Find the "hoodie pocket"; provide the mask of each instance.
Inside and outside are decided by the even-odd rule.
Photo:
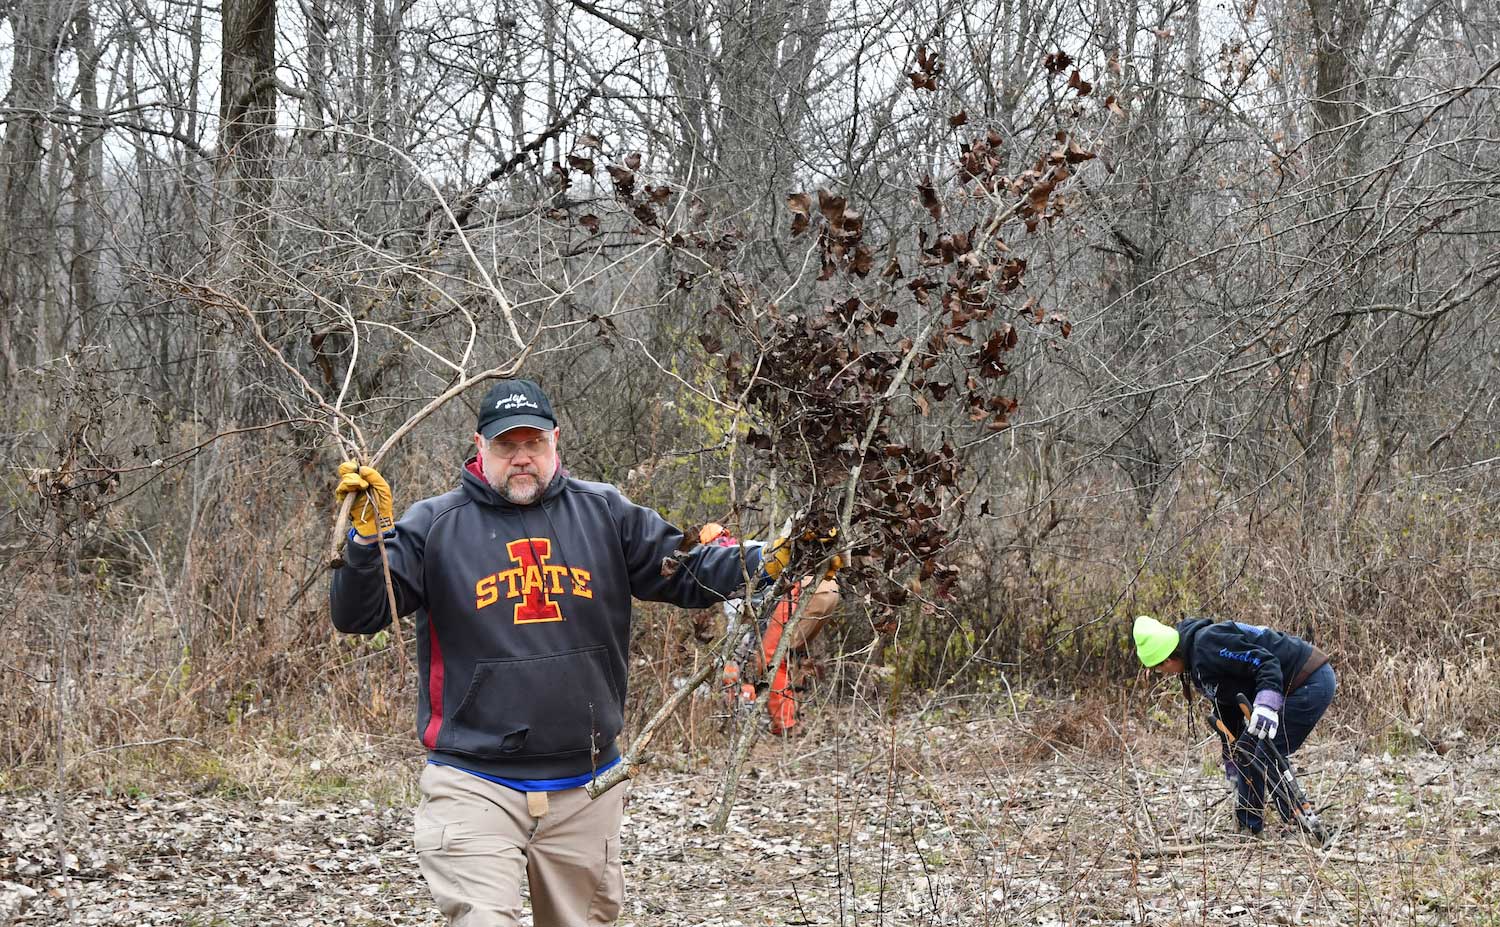
[[[484,758],[505,759],[573,754],[604,748],[618,735],[622,725],[622,699],[613,684],[606,647],[599,646],[540,657],[479,661],[464,699],[442,731],[435,746],[439,750]]]

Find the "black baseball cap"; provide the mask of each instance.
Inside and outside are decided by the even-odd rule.
[[[514,428],[527,427],[550,431],[556,428],[556,418],[547,396],[534,381],[523,379],[500,380],[486,393],[479,411],[476,430],[486,441]]]

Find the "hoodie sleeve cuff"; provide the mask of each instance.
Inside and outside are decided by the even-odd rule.
[[[348,541],[344,546],[344,555],[346,562],[353,564],[360,565],[379,560],[379,547],[375,544],[362,544],[357,542],[356,538],[370,539],[360,534],[351,527],[348,537]],[[393,536],[393,532],[387,532],[385,536],[388,540]]]
[[[765,588],[773,584],[775,580],[767,574],[764,567],[764,553],[765,541],[746,541],[741,544],[747,565],[754,564],[749,571],[754,578],[753,586],[756,590]]]
[[[1257,706],[1265,706],[1279,713],[1283,709],[1284,699],[1282,694],[1270,689],[1263,689],[1258,692],[1253,703]]]

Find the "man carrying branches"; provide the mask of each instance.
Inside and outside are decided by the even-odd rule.
[[[458,489],[415,503],[393,527],[391,489],[375,468],[341,464],[338,499],[357,492],[346,566],[336,572],[331,587],[332,624],[342,632],[372,634],[391,624],[386,581],[376,541],[384,542],[396,611],[415,614],[419,678],[416,730],[428,752],[414,828],[421,869],[448,923],[473,927],[518,924],[524,873],[537,927],[612,924],[624,899],[619,843],[624,789],[614,789],[591,801],[583,786],[621,761],[615,741],[623,722],[632,597],[701,609],[738,593],[750,577],[761,583],[774,580],[790,561],[790,544],[699,546],[678,556],[683,535],[652,510],[631,503],[613,486],[573,479],[559,463],[557,421],[546,394],[530,380],[503,380],[484,396],[474,436],[477,454],[463,465]]]

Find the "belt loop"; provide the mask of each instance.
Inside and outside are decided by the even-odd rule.
[[[543,818],[548,812],[549,808],[548,793],[541,791],[526,792],[528,813],[534,818]]]

